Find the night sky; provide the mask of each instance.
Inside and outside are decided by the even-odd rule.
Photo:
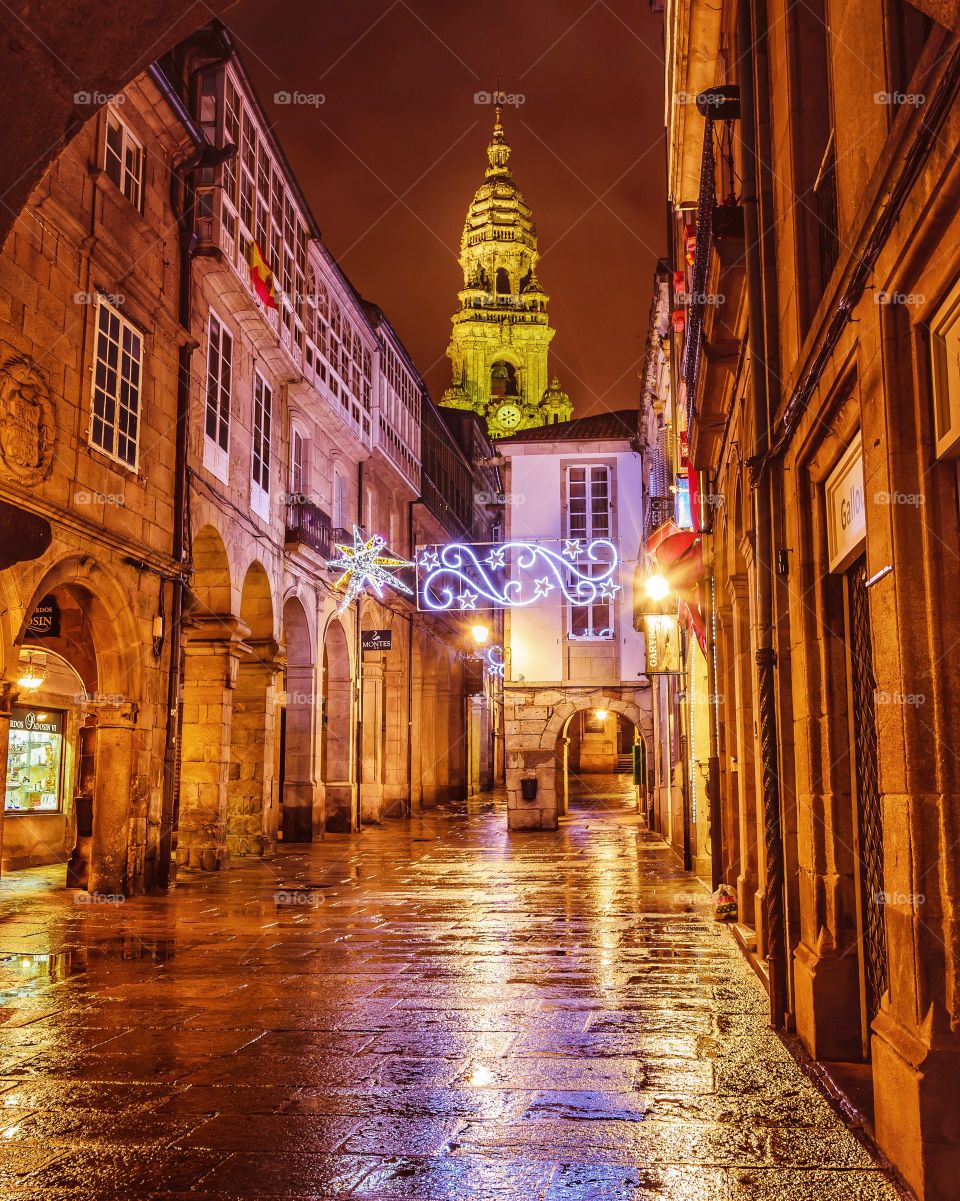
[[[450,380],[445,351],[462,276],[456,259],[466,209],[483,176],[494,109],[474,100],[475,93],[495,91],[499,72],[504,91],[525,99],[503,110],[514,177],[533,210],[539,233],[540,279],[551,300],[551,364],[580,414],[635,406],[655,259],[665,253],[662,22],[642,0],[520,0],[500,4],[461,0],[242,0],[226,15],[238,46],[332,252],[360,291],[383,306],[438,400]],[[298,92],[323,96],[323,104],[277,105],[274,94]]]

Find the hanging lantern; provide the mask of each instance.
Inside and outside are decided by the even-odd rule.
[[[672,322],[673,328],[676,333],[682,333],[685,327],[685,314],[684,310],[680,309],[678,310],[674,310],[672,314]]]
[[[685,287],[686,279],[684,270],[678,270],[673,273],[673,286],[677,295],[683,295],[686,289]]]

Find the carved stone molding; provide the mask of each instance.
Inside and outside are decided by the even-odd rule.
[[[0,365],[0,462],[8,475],[24,486],[35,486],[47,477],[53,460],[56,438],[56,415],[46,377],[31,359],[21,354],[6,357]]]

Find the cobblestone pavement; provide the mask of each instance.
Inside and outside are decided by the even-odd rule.
[[[172,896],[83,905],[39,871],[10,878],[0,893],[0,1031],[0,1191],[9,1200],[149,1201],[153,1198],[362,1198],[368,1201],[647,1201],[781,1201],[892,1201],[898,1195],[855,1136],[846,1129],[765,1024],[762,989],[725,931],[710,922],[702,887],[678,870],[668,850],[627,812],[577,812],[557,834],[506,835],[503,813],[481,804],[473,812],[446,811],[279,853],[275,859],[181,882]]]

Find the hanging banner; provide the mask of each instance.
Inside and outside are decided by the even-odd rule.
[[[574,608],[612,600],[621,589],[617,578],[620,559],[616,545],[607,539],[571,539],[494,543],[454,543],[419,546],[416,553],[418,609],[429,611],[456,611],[524,607],[539,604],[566,604]]]
[[[47,637],[54,638],[60,636],[60,607],[54,595],[47,595],[37,605],[29,621],[26,632],[34,637],[41,638]]]
[[[388,651],[392,649],[392,631],[388,629],[374,630],[361,630],[361,650],[366,651]]]
[[[676,615],[646,614],[643,618],[643,625],[646,647],[646,671],[647,675],[662,674],[679,674],[681,670],[680,640],[679,621]]]

